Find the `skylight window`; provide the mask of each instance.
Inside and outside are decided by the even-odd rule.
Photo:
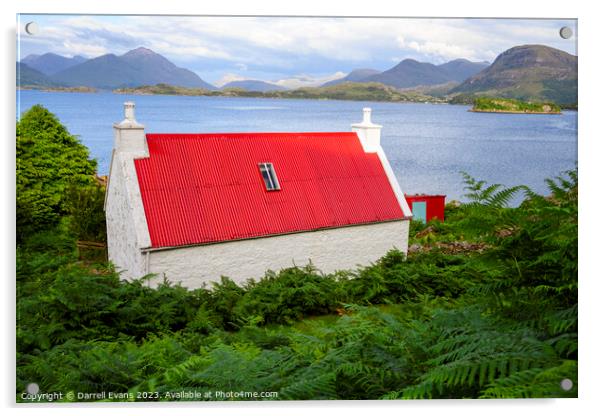
[[[270,191],[281,190],[278,180],[272,163],[260,163],[259,168],[265,184],[266,190]]]

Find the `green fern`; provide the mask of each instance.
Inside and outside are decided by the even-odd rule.
[[[478,181],[465,172],[461,172],[464,179],[465,188],[463,188],[469,192],[464,196],[470,201],[469,206],[473,206],[478,205],[493,208],[502,208],[507,207],[511,200],[521,191],[526,191],[529,189],[525,186],[521,185],[508,188],[503,188],[502,184],[494,184],[487,186],[487,182],[482,180]]]
[[[530,368],[540,367],[556,360],[557,356],[551,347],[537,338],[537,334],[527,328],[510,329],[483,316],[477,308],[460,312],[443,312],[438,314],[433,321],[433,331],[439,331],[441,337],[429,350],[429,354],[433,357],[428,360],[429,369],[419,378],[418,383],[403,390],[403,399],[443,397],[455,397],[459,394],[470,397],[478,395],[481,387],[498,379],[518,371],[524,371]]]
[[[566,360],[553,367],[544,369],[538,368],[517,372],[507,377],[501,378],[490,384],[481,394],[480,398],[520,398],[577,397],[578,386],[577,381],[577,362],[573,360]],[[566,390],[561,386],[561,382],[566,379],[571,381],[572,385],[570,389]]]

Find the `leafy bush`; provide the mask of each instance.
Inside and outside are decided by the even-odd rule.
[[[410,301],[425,295],[454,298],[461,294],[469,283],[473,276],[469,276],[469,266],[463,257],[446,255],[437,251],[416,255],[406,260],[405,255],[397,250],[392,250],[375,264],[369,267],[364,268],[347,280],[343,290],[347,294],[345,302],[359,304],[372,304],[395,303]]]
[[[96,183],[88,186],[75,186],[71,185],[66,192],[66,207],[69,218],[69,224],[70,230],[78,240],[92,241],[97,242],[106,242],[106,222],[104,210],[105,189]]]
[[[96,161],[89,159],[88,149],[80,143],[76,137],[71,135],[53,114],[40,105],[35,105],[25,113],[17,124],[16,147],[17,240],[21,241],[31,233],[49,228],[59,223],[61,219],[67,212],[65,195],[68,187],[89,185],[93,183],[96,170]]]
[[[258,317],[263,323],[288,323],[292,321],[301,319],[305,316],[322,315],[335,312],[336,308],[340,306],[336,290],[336,280],[331,276],[322,276],[316,273],[316,269],[310,265],[303,268],[294,267],[282,270],[277,273],[269,272],[259,281],[250,280],[244,287],[245,293],[234,309],[234,313],[241,319],[245,319],[249,317]]]

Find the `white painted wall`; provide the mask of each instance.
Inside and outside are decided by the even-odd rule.
[[[127,182],[132,182],[131,173],[126,171],[134,169],[132,159],[128,158],[124,159],[122,154],[114,151],[111,163],[111,168],[105,204],[105,210],[107,230],[108,258],[116,267],[117,271],[122,272],[122,277],[129,279],[141,277],[146,274],[145,260],[140,250],[140,242],[137,236],[139,232],[136,226],[140,221],[135,221],[131,199],[130,190]]]
[[[184,286],[192,289],[201,287],[204,282],[218,281],[221,275],[227,276],[239,284],[250,278],[260,279],[268,268],[275,271],[288,267],[306,265],[311,261],[317,268],[326,273],[347,269],[355,269],[359,265],[367,266],[381,257],[394,246],[406,254],[408,243],[409,220],[402,220],[383,223],[353,226],[309,232],[229,242],[207,245],[150,252],[149,267],[150,272],[159,274],[150,283],[153,287],[162,282],[164,276],[174,283],[180,282]]]
[[[368,153],[377,153],[395,195],[405,217],[412,218],[412,213],[408,205],[403,192],[398,182],[394,172],[381,145],[381,132],[382,126],[371,122],[371,109],[367,107],[363,109],[363,119],[361,123],[351,124],[352,131],[356,133],[365,152]]]
[[[145,216],[134,160],[140,158],[144,158],[149,156],[145,133],[144,126],[136,121],[133,102],[125,102],[124,107],[125,118],[122,122],[113,124],[114,138],[114,147],[112,157],[105,201],[105,209],[107,228],[108,256],[124,278],[137,278],[147,274],[146,260],[140,249],[150,247],[151,243]]]
[[[407,218],[411,218],[413,215],[409,206],[405,198],[405,196],[398,182],[395,174],[385,153],[383,148],[379,144],[379,148],[376,152],[380,160],[387,177],[402,211],[403,215]]]

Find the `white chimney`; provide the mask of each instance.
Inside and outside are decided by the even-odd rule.
[[[135,103],[133,102],[125,102],[124,105],[125,120],[136,123],[135,122]]]
[[[352,131],[356,133],[358,136],[365,152],[370,153],[377,152],[380,148],[380,137],[382,126],[372,123],[371,118],[371,108],[363,108],[363,119],[361,123],[351,124]]]
[[[124,103],[124,111],[125,119],[119,123],[113,124],[114,134],[114,151],[122,153],[129,153],[134,158],[148,157],[148,150],[144,128],[144,126],[136,121],[135,116],[135,102],[128,101]]]

